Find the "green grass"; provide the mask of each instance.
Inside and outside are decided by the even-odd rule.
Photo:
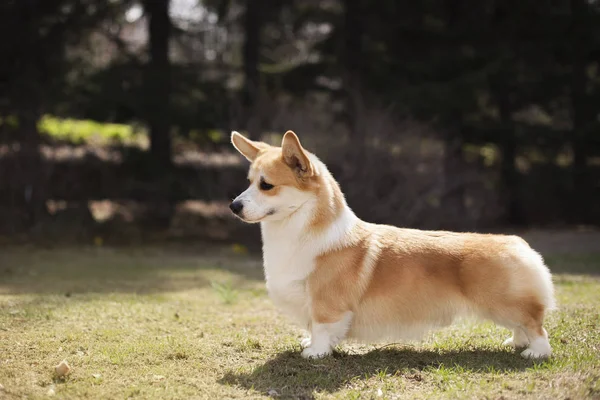
[[[128,249],[93,248],[52,250],[30,247],[12,247],[0,251],[0,370],[1,398],[45,398],[49,395],[69,399],[94,398],[184,399],[195,398],[335,398],[354,399],[385,398],[506,398],[600,398],[600,254],[555,255],[546,258],[555,271],[560,309],[548,318],[547,324],[555,354],[550,360],[538,363],[522,359],[518,354],[500,345],[510,332],[490,324],[462,323],[429,336],[424,342],[386,345],[344,344],[331,358],[309,361],[300,358],[298,341],[303,334],[275,311],[265,292],[260,260],[228,250],[148,248]],[[64,381],[53,376],[53,367],[65,358],[73,371]]]
[[[55,139],[78,144],[86,143],[95,140],[101,143],[111,142],[124,143],[130,143],[143,133],[137,132],[133,126],[124,124],[103,123],[90,120],[63,119],[48,115],[44,115],[40,120],[38,124],[38,128],[41,133]]]
[[[43,115],[38,122],[38,129],[41,135],[54,140],[77,145],[90,144],[107,145],[111,144],[142,145],[147,141],[147,133],[145,128],[131,124],[122,124],[101,122],[90,120],[67,118],[60,118],[50,115]],[[216,144],[227,142],[230,137],[220,130],[209,129],[211,130],[192,130],[188,132],[180,133],[174,137],[180,143],[203,143],[210,142]],[[19,124],[18,118],[11,116],[7,117],[0,117],[0,128],[4,125],[11,129],[17,128]]]

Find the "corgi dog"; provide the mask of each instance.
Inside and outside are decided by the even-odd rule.
[[[552,277],[541,256],[522,239],[516,236],[415,230],[368,223],[358,218],[349,207],[339,186],[322,161],[303,148],[296,134],[291,131],[285,133],[280,148],[248,139],[234,131],[231,137],[232,145],[251,163],[248,176],[249,187],[229,204],[231,211],[245,223],[260,223],[263,246],[264,269],[268,294],[278,309],[308,331],[311,335],[301,341],[303,358],[319,358],[328,355],[342,340],[377,341],[400,339],[417,339],[429,330],[449,325],[457,317],[470,314],[487,319],[512,330],[512,336],[503,343],[516,348],[525,348],[520,355],[526,358],[545,358],[551,355],[551,347],[543,323],[544,317],[555,305]]]

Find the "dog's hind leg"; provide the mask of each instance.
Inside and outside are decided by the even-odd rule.
[[[529,346],[520,354],[525,358],[546,358],[550,356],[552,352],[548,337],[546,330],[542,326],[542,322],[540,318],[531,318],[523,324],[523,328],[529,340]]]
[[[540,302],[533,299],[524,299],[509,307],[500,307],[493,310],[490,314],[492,320],[499,324],[513,330],[514,336],[503,343],[509,344],[515,347],[522,347],[529,346],[520,354],[525,358],[548,358],[551,354],[551,348],[546,330],[542,326],[545,308]]]
[[[537,300],[533,299],[529,299],[521,302],[517,310],[521,312],[516,313],[514,322],[518,324],[517,326],[523,330],[529,342],[529,346],[520,354],[525,358],[546,358],[550,356],[552,352],[548,337],[546,330],[542,327],[546,307]]]

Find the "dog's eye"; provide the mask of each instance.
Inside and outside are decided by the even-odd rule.
[[[268,183],[263,180],[265,179],[261,179],[260,184],[260,189],[266,191],[273,189],[274,186],[273,185]]]

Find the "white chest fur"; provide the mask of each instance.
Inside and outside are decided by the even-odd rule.
[[[262,224],[263,252],[263,260],[265,273],[266,285],[269,295],[276,307],[303,328],[307,328],[310,320],[310,300],[306,285],[307,279],[314,268],[314,262],[317,255],[308,243],[304,243],[301,239],[301,230],[292,220],[283,222],[271,222]]]
[[[262,223],[261,228],[263,243],[263,258],[267,290],[270,297],[278,309],[289,317],[303,328],[307,328],[310,321],[310,307],[311,301],[307,285],[307,280],[315,266],[315,259],[327,251],[343,245],[344,240],[357,219],[350,209],[346,209],[338,219],[328,229],[317,235],[305,232],[305,222],[310,220],[310,207],[305,207],[309,210],[300,210],[291,218],[285,221],[267,222]]]

